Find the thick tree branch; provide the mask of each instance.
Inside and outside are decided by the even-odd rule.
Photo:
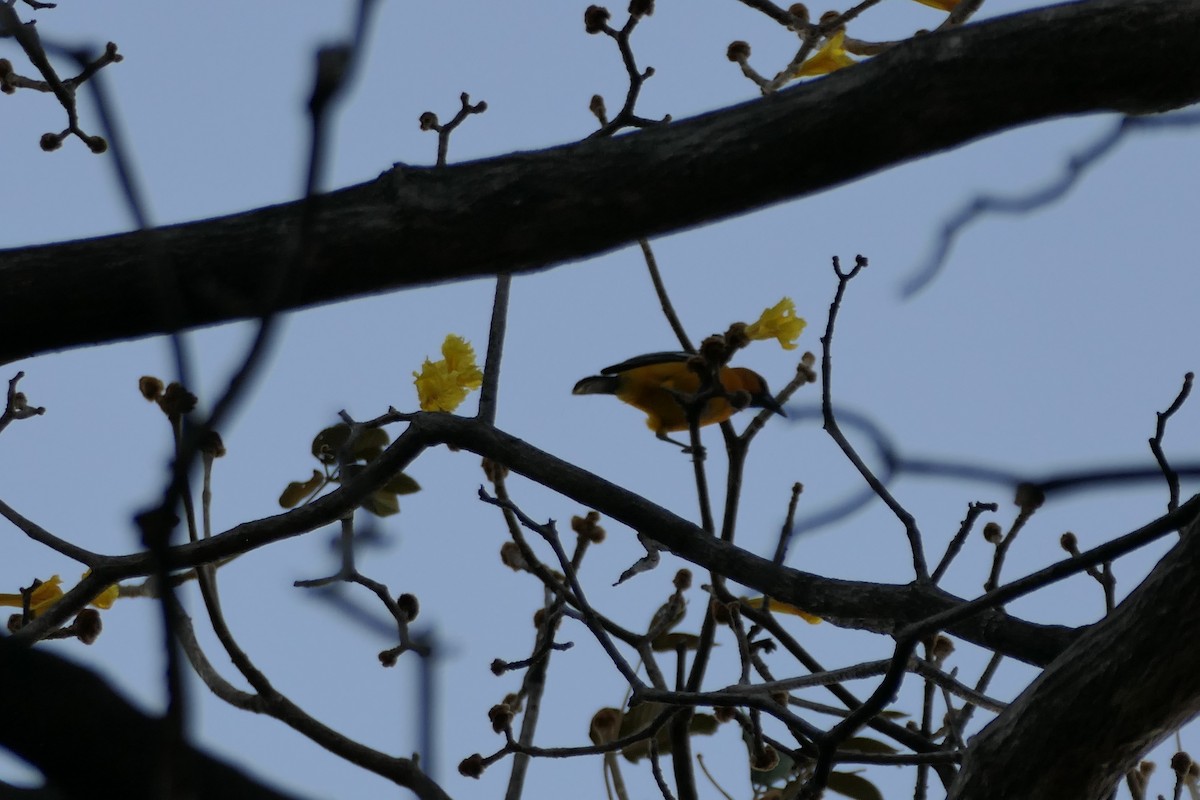
[[[1193,523],[1173,550],[1164,557],[1149,576],[1112,613],[1077,639],[998,717],[973,740],[961,772],[949,795],[956,800],[1003,797],[1030,800],[1108,797],[1119,779],[1154,745],[1200,712],[1200,642],[1194,634],[1200,624],[1200,583],[1195,570],[1200,561],[1200,523]]]
[[[172,570],[212,563],[333,523],[427,447],[445,443],[482,455],[645,534],[677,555],[705,569],[714,570],[758,592],[801,607],[840,626],[889,633],[959,606],[966,601],[932,586],[880,584],[833,579],[784,567],[729,543],[704,534],[699,527],[640,496],[487,425],[446,414],[420,414],[378,459],[342,488],[303,507],[274,517],[245,523],[210,538],[171,548],[164,558]],[[1052,661],[1079,633],[1064,626],[1035,624],[1010,616],[998,609],[988,609],[948,627],[948,633],[1040,667]],[[96,584],[75,589],[16,635],[19,639],[34,639],[65,620],[98,592]],[[149,574],[154,567],[149,553],[99,558],[88,580],[100,585]]]
[[[325,195],[315,239],[319,244],[292,307],[300,307],[387,290],[489,274],[535,270],[605,252],[625,244],[814,193],[894,165],[1026,123],[1095,111],[1160,111],[1200,100],[1200,62],[1193,49],[1200,36],[1200,0],[1087,0],[919,37],[851,69],[776,95],[641,133],[441,168],[395,167],[374,181]],[[145,234],[132,234],[0,252],[0,362],[49,351],[165,332],[155,309],[156,281],[145,263]],[[185,302],[173,327],[182,329],[261,313],[265,287],[300,211],[294,203],[161,230],[161,251]]]

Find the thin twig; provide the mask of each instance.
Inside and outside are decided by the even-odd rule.
[[[1000,575],[1007,553],[1018,534],[1040,506],[1044,500],[1044,495],[1034,487],[1023,485],[1018,487],[1016,501],[1020,506],[1020,510],[1009,530],[996,544],[989,576],[984,585],[984,591],[990,591],[998,586],[1000,581]]]
[[[783,8],[768,0],[739,0],[745,5],[761,12],[785,27],[791,25],[794,20],[793,16]]]
[[[864,679],[886,673],[892,663],[892,659],[882,659],[833,670],[828,670],[808,675],[750,685],[733,685],[717,691],[742,696],[755,695],[769,695],[776,692],[841,684],[847,681]],[[906,666],[907,670],[926,679],[935,685],[971,703],[999,714],[1006,708],[1006,704],[984,695],[978,690],[970,688],[948,675],[927,659],[913,658]]]
[[[263,712],[283,722],[319,745],[349,762],[411,789],[418,797],[430,800],[449,800],[449,796],[410,759],[392,757],[351,740],[312,717],[275,688],[268,679],[254,664],[235,639],[224,617],[215,587],[215,575],[211,570],[201,569],[199,582],[202,597],[215,633],[226,653],[237,669],[256,691]]]
[[[665,690],[645,687],[635,691],[634,698],[640,701],[662,703],[682,707],[682,711],[690,718],[690,711],[699,706],[725,707],[756,709],[782,722],[799,741],[817,741],[823,738],[820,730],[797,715],[792,713],[769,697],[738,693]],[[677,787],[682,795],[684,789]],[[673,750],[673,758],[677,755]]]
[[[999,653],[993,653],[975,685],[974,691],[979,694],[984,693],[1004,659],[1004,655]],[[956,715],[956,729],[965,730],[977,706],[969,701]]]
[[[60,134],[48,133],[43,135],[41,142],[43,149],[55,150],[68,135],[76,135],[95,153],[105,153],[108,144],[103,138],[90,136],[80,128],[75,93],[76,87],[93,77],[102,67],[122,60],[115,44],[109,42],[102,56],[92,59],[43,42],[33,22],[21,22],[11,2],[0,3],[0,36],[14,38],[32,64],[44,78],[44,83],[24,78],[10,72],[3,77],[5,92],[19,87],[53,93],[67,114],[68,125]],[[49,59],[47,51],[63,53],[76,58],[80,63],[82,70],[74,79],[61,80]]]
[[[1200,494],[1182,504],[1177,511],[1163,516],[1140,528],[1073,557],[1056,563],[999,587],[979,597],[905,626],[895,633],[896,639],[910,639],[945,629],[984,610],[1000,606],[1106,561],[1110,561],[1134,551],[1159,538],[1192,524],[1200,512]]]
[[[106,557],[73,544],[51,533],[37,524],[21,515],[4,502],[0,500],[0,514],[31,539],[65,556],[92,568],[100,564]]]
[[[1173,511],[1178,507],[1180,490],[1179,474],[1170,466],[1162,448],[1162,444],[1165,436],[1167,422],[1182,406],[1189,396],[1194,378],[1194,372],[1187,372],[1184,377],[1183,384],[1175,399],[1165,411],[1156,413],[1157,420],[1155,434],[1149,441],[1150,448],[1160,468],[1167,483],[1169,491],[1169,497],[1167,507],[1168,512]]]
[[[815,658],[769,613],[742,602],[742,613],[769,632],[776,641],[806,669],[815,674],[828,672],[820,662]],[[868,721],[868,726],[919,753],[925,753],[937,750],[937,746],[922,737],[918,733],[882,717],[876,717]],[[839,681],[824,686],[851,712],[863,703]],[[951,774],[939,770],[939,778],[948,784]],[[805,707],[793,697],[789,702]],[[733,598],[722,596],[724,602]]]
[[[595,32],[601,32],[613,39],[617,44],[629,81],[629,85],[623,106],[614,117],[587,138],[608,138],[625,127],[643,128],[668,122],[672,119],[669,115],[660,120],[653,120],[641,117],[633,113],[643,83],[654,74],[654,68],[648,67],[644,70],[639,70],[630,43],[630,36],[642,17],[631,14],[620,31],[615,30],[606,23]]]
[[[25,394],[17,391],[17,384],[25,375],[24,371],[18,371],[10,381],[8,385],[6,406],[0,418],[0,433],[12,422],[44,414],[46,409],[42,407],[29,406]]]
[[[838,285],[834,299],[831,304],[825,333],[822,337],[822,410],[825,429],[875,493],[879,496],[903,525],[910,545],[914,570],[918,581],[924,582],[929,580],[921,536],[914,517],[893,497],[886,487],[867,466],[842,432],[834,414],[831,391],[832,360],[831,356],[832,340],[837,316],[848,284],[868,263],[865,257],[857,255],[855,266],[848,272],[843,272],[838,259],[835,255],[833,259],[834,271],[838,278]]]
[[[783,523],[772,562],[777,565],[782,565],[786,557],[789,544],[794,533],[794,522],[799,498],[803,490],[803,485],[797,482],[793,484],[784,523]]]
[[[682,349],[686,352],[694,354],[696,350],[680,321],[668,294],[660,273],[656,258],[648,240],[643,238],[638,240],[647,268],[664,315],[680,343]]]
[[[932,730],[933,708],[936,695],[935,691],[936,686],[931,678],[926,677],[923,685],[920,730],[921,735],[927,738],[932,738]],[[916,773],[913,796],[914,800],[926,800],[928,788],[929,768],[927,764],[919,764]],[[926,658],[932,658],[932,646],[928,639],[925,643],[926,649]]]
[[[840,745],[885,708],[898,691],[905,675],[905,665],[914,654],[917,638],[911,636],[897,639],[895,650],[887,671],[875,690],[863,704],[849,714],[818,740],[818,757],[814,763],[811,776],[804,784],[798,796],[802,800],[818,800],[823,794]]]
[[[510,501],[504,501],[490,495],[480,486],[479,497],[483,502],[511,510],[523,526],[541,536],[554,550],[583,617],[583,621],[622,675],[636,691],[645,684],[621,653],[616,648],[604,626],[600,623],[598,614],[587,601],[577,577],[570,566],[570,560],[563,550],[556,530],[552,524],[539,524],[526,515],[520,508]]]
[[[1165,130],[1182,126],[1193,126],[1200,123],[1200,113],[1187,111],[1161,115],[1124,116],[1107,131],[1066,159],[1060,175],[1034,191],[1010,197],[982,194],[971,199],[945,221],[924,262],[917,267],[901,288],[902,297],[910,297],[930,285],[945,266],[953,245],[970,224],[990,214],[1026,215],[1040,209],[1060,199],[1081,182],[1086,173],[1135,130]]]
[[[1104,596],[1106,614],[1111,613],[1115,607],[1115,577],[1110,559],[1100,564],[1098,568],[1092,565],[1086,568],[1085,573],[1092,578],[1101,586]],[[1065,532],[1060,538],[1060,546],[1072,556],[1077,557],[1081,555],[1075,534],[1071,532]]]
[[[532,746],[540,714],[550,656],[553,650],[561,648],[554,643],[554,636],[560,626],[562,602],[560,598],[545,605],[546,613],[544,619],[537,632],[533,654],[530,659],[530,668],[526,673],[522,682],[521,695],[524,700],[524,710],[518,744],[527,747]],[[523,792],[525,776],[530,762],[530,755],[518,752],[514,757],[513,765],[505,795],[505,800],[519,800]],[[576,544],[576,549],[571,561],[572,569],[578,570],[588,546],[588,539],[579,535]],[[506,497],[502,475],[498,475],[494,483],[498,496]],[[505,511],[506,517],[512,512]]]
[[[959,529],[948,545],[946,551],[931,576],[931,583],[938,584],[953,560],[958,554],[970,533],[976,520],[983,512],[988,511],[995,513],[998,509],[998,504],[992,503],[973,502],[969,504],[967,514],[962,521]]]
[[[192,361],[186,339],[178,330],[178,321],[184,318],[182,293],[178,281],[172,279],[174,272],[168,268],[166,256],[161,237],[156,231],[149,214],[147,201],[137,176],[132,155],[129,151],[103,76],[97,73],[89,84],[95,103],[101,126],[106,136],[111,154],[114,173],[128,212],[142,236],[143,257],[142,262],[156,293],[153,311],[161,319],[161,329],[170,332],[168,339],[178,382],[186,387],[193,386]],[[85,72],[91,63],[84,51],[69,51]],[[115,55],[115,46],[110,43],[109,47]]]
[[[469,116],[484,113],[488,107],[485,101],[472,105],[468,93],[464,92],[460,95],[461,108],[449,123],[444,124],[439,123],[437,115],[429,111],[423,112],[418,119],[421,130],[434,130],[438,135],[438,143],[436,167],[446,167],[450,134]]]
[[[652,773],[664,800],[675,800],[663,774],[660,763],[658,745],[656,736],[649,739],[649,755],[651,762]]]
[[[505,273],[497,276],[484,370],[478,405],[477,418],[487,424],[494,424],[497,410],[499,376],[505,336],[511,284],[511,274]]]

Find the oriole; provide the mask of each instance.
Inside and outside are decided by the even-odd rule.
[[[646,424],[661,439],[680,444],[667,436],[668,432],[687,430],[689,426],[687,412],[680,397],[697,393],[701,385],[700,375],[691,369],[687,362],[696,356],[682,352],[658,352],[635,357],[603,369],[600,375],[586,377],[577,382],[572,394],[612,394],[647,414]],[[782,416],[787,416],[770,392],[764,379],[757,373],[747,368],[723,366],[720,371],[720,381],[727,397],[711,397],[699,412],[698,423],[702,426],[726,421],[744,406],[737,406],[729,400],[741,391],[749,397],[746,406],[768,409]]]

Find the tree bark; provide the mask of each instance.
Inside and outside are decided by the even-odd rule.
[[[1200,100],[1200,61],[1193,50],[1200,37],[1200,0],[1092,0],[1037,10],[917,38],[859,65],[776,95],[634,134],[436,169],[397,165],[374,181],[324,195],[302,274],[284,276],[285,292],[270,291],[297,240],[298,204],[280,205],[181,226],[0,252],[0,363],[60,349],[161,333],[257,315],[266,308],[297,308],[388,290],[504,272],[533,271],[603,253],[636,240],[692,227],[821,191],[885,168],[1030,122],[1099,111],[1151,112],[1178,107]]]
[[[1200,712],[1200,582],[1200,523],[1193,523],[1147,578],[1110,615],[1080,636],[998,717],[971,741],[963,767],[949,795],[950,800],[973,800],[985,798],[1021,798],[1025,800],[1096,800],[1109,796],[1121,777],[1151,748]]]

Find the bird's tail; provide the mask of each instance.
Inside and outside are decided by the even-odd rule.
[[[582,379],[577,382],[572,391],[574,395],[593,394],[616,394],[619,382],[617,376],[590,376]]]

